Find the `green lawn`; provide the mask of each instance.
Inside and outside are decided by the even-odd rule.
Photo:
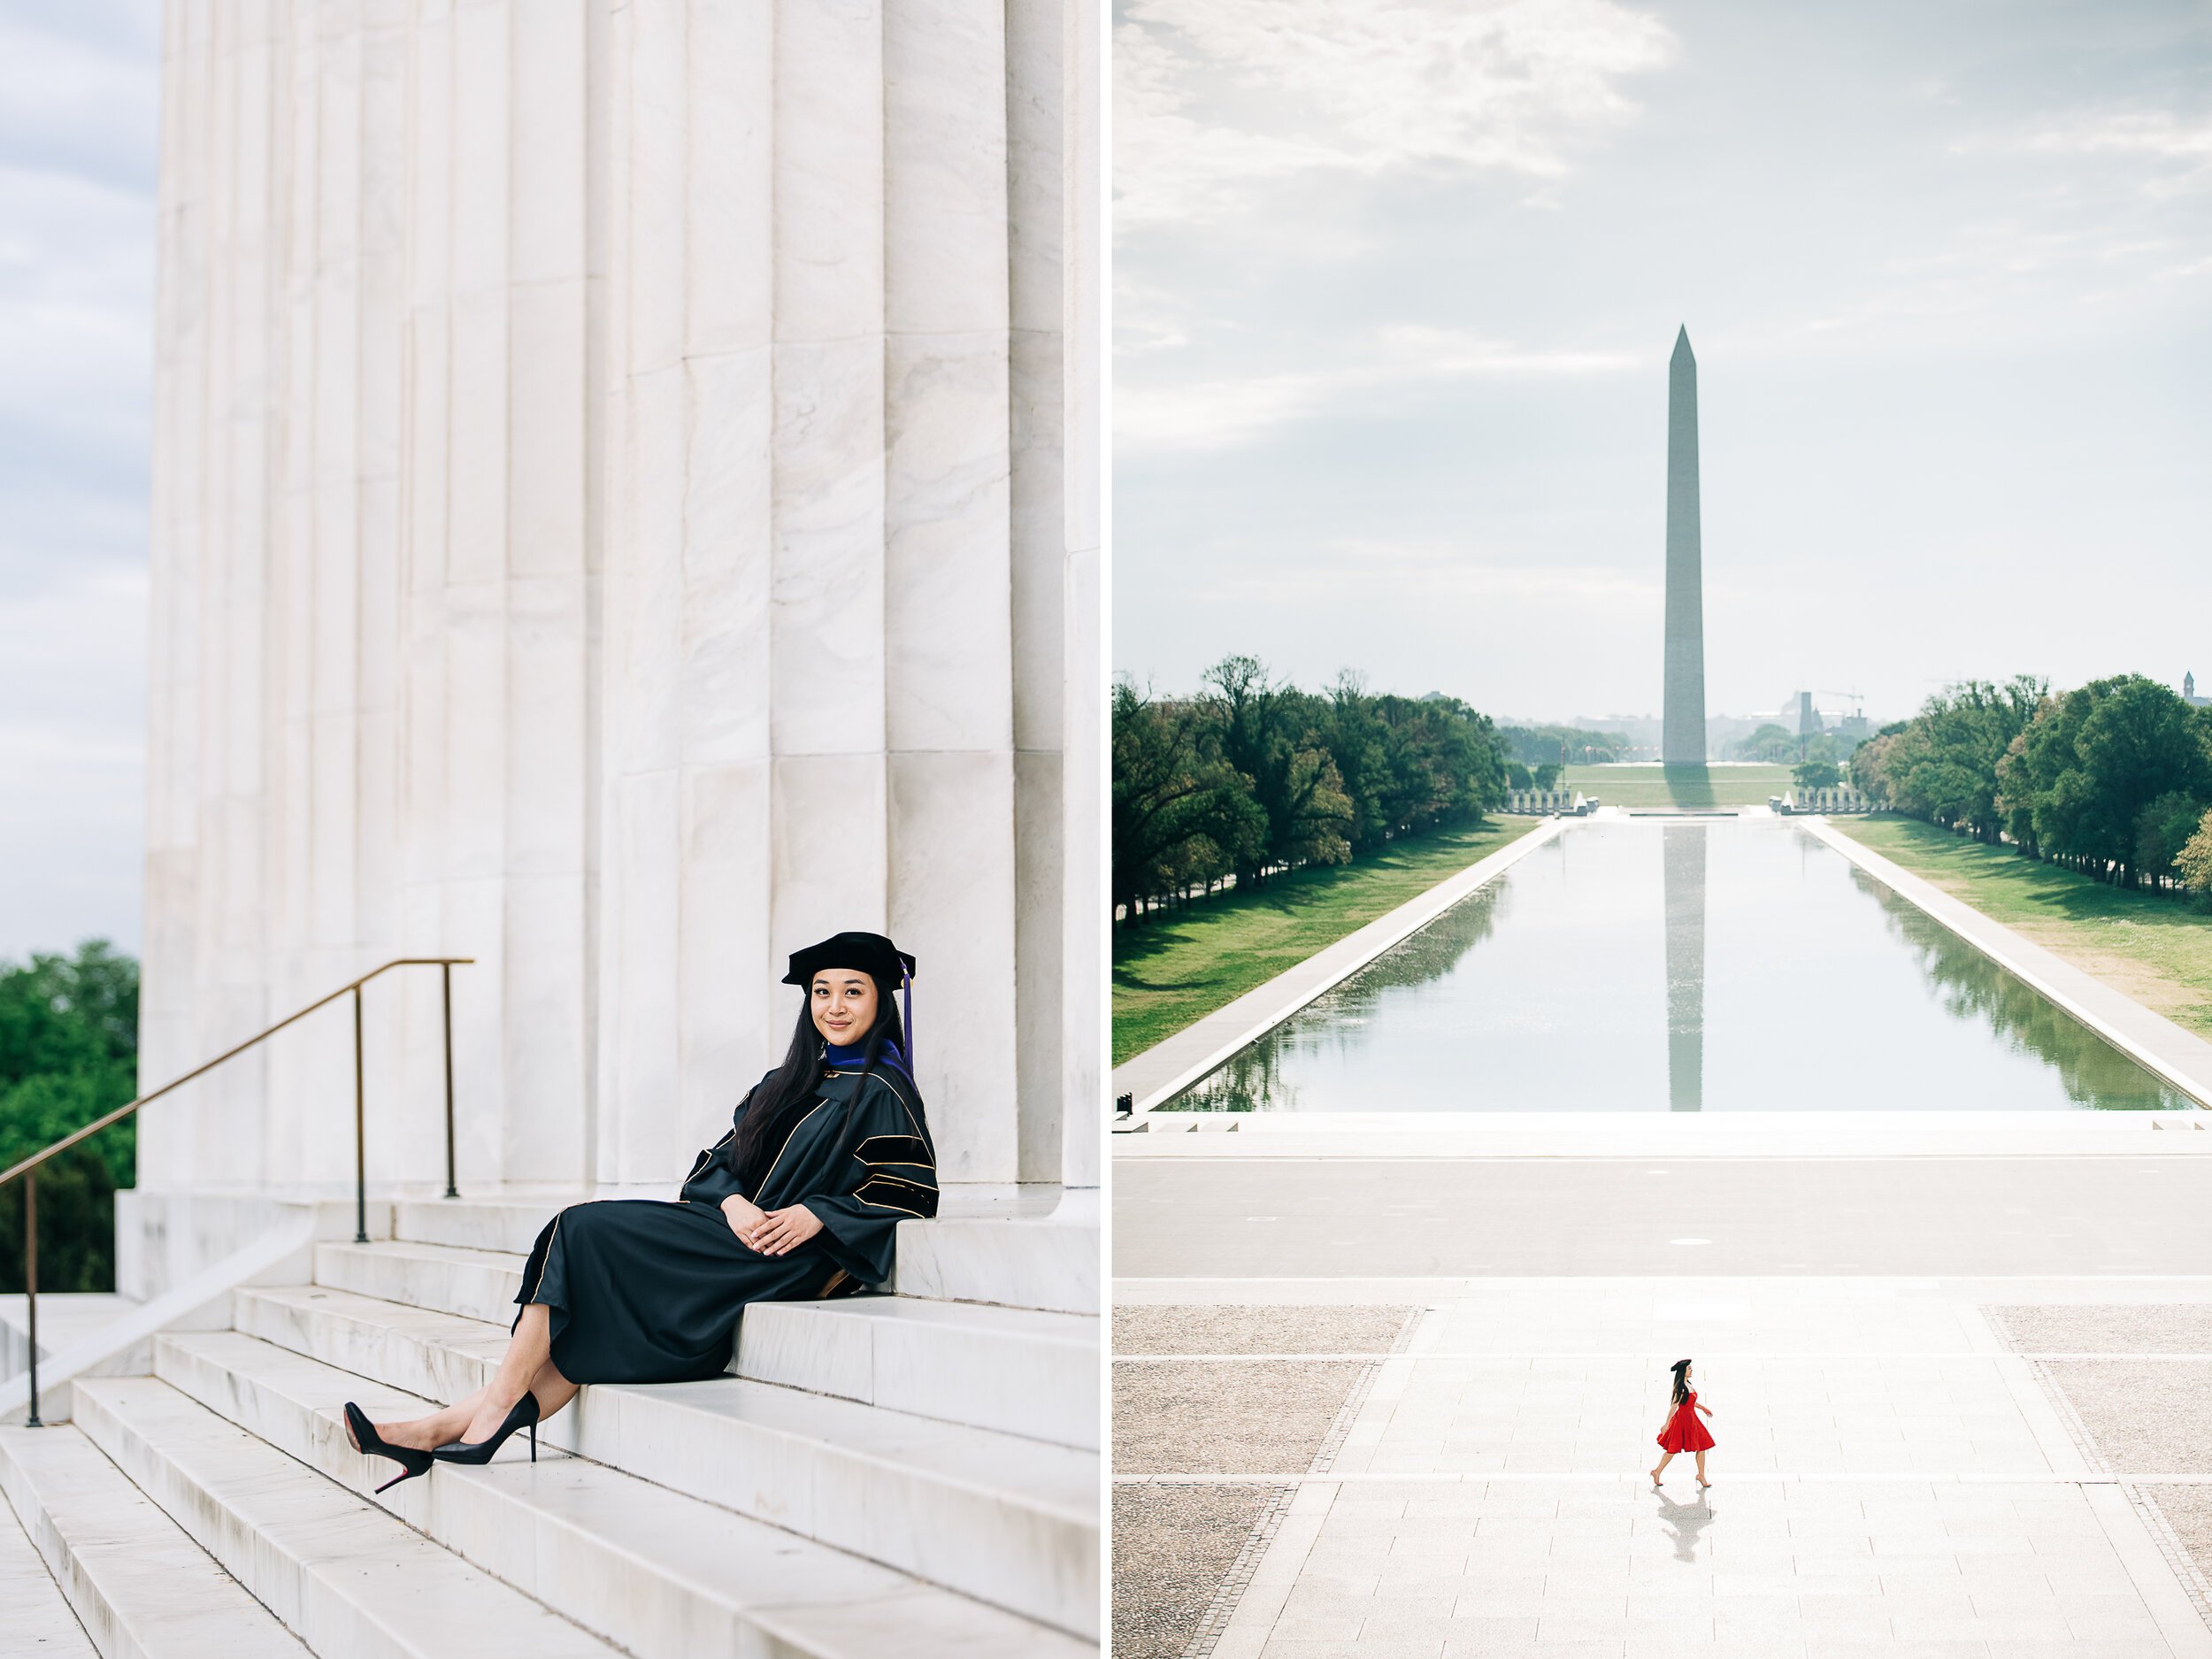
[[[1593,765],[1569,765],[1564,776],[1564,787],[1600,797],[1603,803],[1628,808],[1707,808],[1765,804],[1770,796],[1788,793],[1793,787],[1790,767],[1755,764],[1727,764],[1705,766],[1663,766],[1655,762]]]
[[[1248,894],[1233,892],[1116,932],[1113,959],[1113,1064],[1119,1064],[1527,833],[1541,820],[1507,817],[1477,828],[1441,832],[1398,844],[1379,856],[1351,865],[1300,870]]]
[[[2020,933],[2186,1028],[2212,1037],[2212,917],[2190,902],[2116,888],[2066,870],[2027,858],[2007,848],[1992,848],[1915,819],[1886,816],[1872,818],[1833,818],[1827,823],[1993,919]]]

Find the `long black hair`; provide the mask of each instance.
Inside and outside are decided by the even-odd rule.
[[[1671,1368],[1672,1379],[1671,1405],[1679,1407],[1686,1398],[1688,1391],[1685,1374],[1693,1362],[1688,1357],[1675,1363]]]
[[[802,1000],[789,1047],[780,1065],[752,1090],[733,1145],[732,1165],[751,1179],[763,1173],[757,1166],[767,1148],[779,1145],[795,1114],[808,1108],[817,1097],[826,1044],[811,1016],[811,986],[803,988]],[[879,979],[871,973],[878,993],[878,1014],[862,1041],[861,1083],[873,1071],[886,1044],[904,1046],[895,998]]]

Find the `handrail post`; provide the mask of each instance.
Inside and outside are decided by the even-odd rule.
[[[365,1225],[365,1151],[363,1074],[363,1025],[361,987],[357,983],[352,989],[353,1015],[355,1103],[357,1143],[357,1245],[370,1242]]]
[[[29,1394],[27,1427],[43,1427],[39,1412],[38,1369],[36,1212],[35,1192],[36,1171],[33,1169],[25,1175],[25,1206],[26,1275],[29,1351],[28,1371]]]
[[[444,1195],[447,1199],[458,1199],[456,1180],[453,1069],[451,1026],[450,963],[442,963],[442,1046],[444,1070],[447,1186]]]

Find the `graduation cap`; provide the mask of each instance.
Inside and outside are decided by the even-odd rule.
[[[868,972],[887,993],[895,986],[904,993],[902,1017],[910,1057],[913,1044],[910,984],[916,970],[916,957],[897,949],[889,938],[874,933],[848,931],[791,954],[788,971],[781,983],[809,987],[815,975],[826,970],[843,968]]]

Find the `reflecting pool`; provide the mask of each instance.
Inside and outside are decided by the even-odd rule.
[[[1788,820],[1759,818],[1604,819],[1576,824],[1162,1108],[1170,1110],[2183,1110],[2192,1103],[1989,959]]]

